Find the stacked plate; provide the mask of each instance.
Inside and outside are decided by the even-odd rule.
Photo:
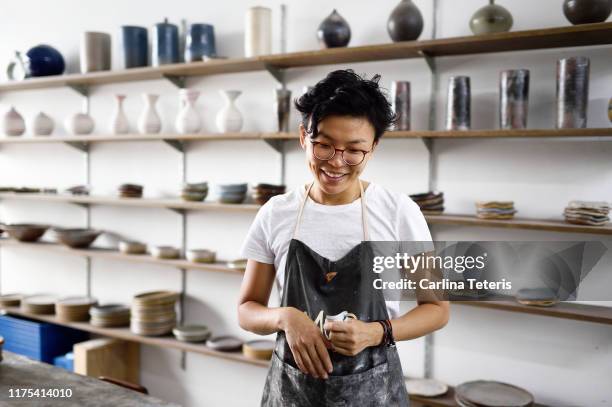
[[[255,202],[261,205],[265,204],[268,200],[274,196],[284,194],[286,190],[286,186],[284,185],[258,184],[253,187],[252,197]]]
[[[275,341],[269,340],[253,340],[247,342],[243,344],[242,349],[244,355],[249,358],[263,360],[270,360],[272,356],[274,349],[275,345]]]
[[[124,305],[118,304],[109,304],[105,305],[96,305],[91,307],[89,311],[91,317],[90,324],[100,327],[120,327],[129,325],[130,321],[130,309]]]
[[[242,349],[243,341],[236,337],[228,335],[221,336],[213,337],[207,340],[206,345],[211,349],[220,351],[225,352],[233,352]]]
[[[202,342],[207,340],[211,335],[211,331],[207,326],[203,325],[180,325],[175,327],[172,331],[174,335],[178,340],[186,342]]]
[[[430,192],[422,193],[410,195],[410,197],[420,208],[424,215],[439,215],[443,213],[444,209],[444,197],[442,192],[437,192],[434,191]]]
[[[166,334],[172,331],[176,324],[176,317],[175,306],[176,302],[179,297],[179,293],[168,291],[155,291],[140,294],[135,296],[132,303],[130,325],[131,331],[139,335],[152,336],[157,336]]]
[[[541,288],[527,288],[521,289],[517,292],[516,296],[516,300],[520,303],[525,305],[538,306],[543,306],[543,307],[555,305],[559,302],[559,298],[552,290],[548,288],[543,287]]]
[[[87,321],[89,318],[89,309],[98,302],[94,299],[89,297],[67,297],[57,301],[55,305],[55,312],[59,320],[66,322],[72,322]]]
[[[214,263],[216,260],[216,252],[206,249],[192,249],[187,251],[186,257],[189,261],[197,263]]]
[[[35,314],[54,314],[55,310],[55,304],[58,299],[54,296],[48,295],[35,295],[23,298],[21,302],[21,307],[24,312]]]
[[[124,254],[145,254],[147,250],[147,245],[136,241],[131,241],[125,240],[119,242],[119,251]]]
[[[119,192],[119,196],[125,198],[141,198],[143,194],[143,188],[141,185],[133,184],[123,184],[118,187]]]
[[[243,202],[246,196],[247,188],[247,184],[223,184],[217,186],[218,193],[219,197],[219,202],[224,203],[237,204]]]
[[[492,381],[472,381],[457,386],[455,390],[455,401],[462,407],[525,407],[532,406],[534,402],[534,398],[530,393],[523,389],[509,384]]]
[[[486,202],[476,202],[477,212],[477,217],[482,219],[486,219],[507,220],[513,219],[515,213],[517,212],[514,208],[514,203],[511,201],[490,201]]]
[[[610,203],[602,202],[571,201],[565,209],[564,214],[566,222],[574,224],[597,226],[603,226],[609,222]]]
[[[201,183],[187,184],[183,187],[181,195],[182,199],[186,201],[204,201],[207,196],[208,192],[208,182],[203,182]]]
[[[407,391],[411,396],[432,397],[437,397],[447,393],[448,389],[447,385],[437,380],[431,379],[407,379],[405,383]]]
[[[89,188],[85,185],[78,185],[66,189],[66,193],[67,192],[73,195],[89,195]]]
[[[6,294],[0,296],[0,307],[16,307],[20,306],[21,300],[23,296],[19,294]]]

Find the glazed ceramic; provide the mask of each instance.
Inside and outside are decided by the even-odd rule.
[[[54,123],[53,119],[44,113],[40,111],[33,120],[32,125],[32,131],[35,136],[46,136],[51,135],[54,129]]]
[[[446,125],[446,130],[469,130],[471,126],[471,101],[470,78],[466,76],[456,76],[449,78],[447,102]]]
[[[272,12],[269,8],[257,6],[248,9],[245,18],[245,57],[251,57],[263,55],[267,55],[272,53]]]
[[[49,227],[48,225],[32,224],[2,224],[1,226],[4,231],[12,238],[24,242],[33,242],[38,240],[46,232]]]
[[[23,117],[18,113],[14,107],[10,107],[12,108],[4,115],[3,120],[3,129],[5,134],[9,136],[18,136],[22,135],[25,131],[25,123]]]
[[[41,44],[30,49],[26,54],[28,61],[28,75],[33,77],[57,75],[64,73],[65,67],[65,62],[63,57],[59,51],[48,45]]]
[[[95,125],[94,121],[90,115],[86,113],[77,113],[72,116],[68,117],[65,121],[65,127],[67,131],[71,134],[76,135],[87,135],[92,133],[94,129]]]
[[[81,73],[110,70],[111,68],[111,38],[110,34],[101,32],[84,32],[81,39],[80,50],[80,65]]]
[[[417,40],[421,34],[423,30],[424,21],[421,13],[417,6],[410,0],[401,0],[399,4],[394,8],[387,22],[387,31],[393,42],[406,41],[410,41]]]
[[[110,130],[111,134],[125,134],[129,133],[129,122],[127,117],[123,109],[123,102],[127,96],[118,94],[115,97],[115,108],[110,124]]]
[[[202,125],[200,116],[196,110],[195,104],[199,96],[200,92],[192,89],[181,89],[179,92],[181,99],[181,103],[182,107],[178,115],[175,123],[175,127],[178,133],[183,134],[192,134],[196,133],[200,130]]]
[[[102,232],[97,230],[77,228],[52,228],[58,242],[72,248],[84,248],[89,247]]]
[[[200,24],[191,24],[188,28],[186,37],[184,61],[187,62],[202,61],[203,57],[216,57],[216,48],[214,31],[214,27],[209,24]]]
[[[6,72],[8,80],[22,80],[30,76],[29,66],[29,62],[28,58],[22,55],[20,51],[14,51],[15,57],[11,60],[7,66]]]
[[[139,242],[131,241],[119,241],[119,251],[124,254],[142,254],[146,253],[147,247],[145,244]]]
[[[147,28],[136,26],[122,26],[122,42],[124,62],[124,68],[145,67],[148,63],[148,33]]]
[[[351,37],[351,31],[348,22],[334,9],[332,13],[328,17],[323,20],[318,29],[317,34],[321,47],[326,48],[345,47],[349,44]]]
[[[608,0],[565,0],[563,4],[563,11],[567,19],[574,25],[605,22],[612,12],[612,1]]]
[[[155,105],[160,95],[152,94],[143,94],[143,98],[145,102],[145,106],[139,118],[138,123],[138,131],[142,134],[155,134],[161,132],[161,120],[157,111]]]
[[[557,101],[556,112],[556,127],[560,129],[565,128],[585,128],[587,125],[587,113],[589,93],[590,60],[585,57],[560,59],[557,64],[557,86],[556,97]]]
[[[275,108],[277,116],[278,130],[280,132],[289,132],[289,125],[291,102],[291,91],[287,89],[276,89],[275,92],[276,99],[275,104]]]
[[[489,0],[489,5],[483,7],[476,11],[470,21],[470,30],[476,35],[504,32],[509,31],[513,24],[513,18],[510,12],[500,5],[496,5],[494,0]]]
[[[404,81],[394,81],[392,84],[392,88],[391,92],[392,96],[392,107],[397,117],[394,129],[398,131],[408,131],[411,127],[411,105],[410,82]]]
[[[161,259],[177,259],[180,255],[180,251],[176,248],[169,246],[155,246],[150,249],[152,256]]]
[[[154,27],[153,31],[152,50],[152,65],[155,66],[180,62],[179,45],[179,31],[177,26],[168,22],[168,18],[161,23],[157,23]]]
[[[507,70],[500,73],[500,100],[499,105],[500,129],[525,129],[527,126],[530,77],[530,71],[522,68],[517,70]]]
[[[240,96],[242,92],[237,90],[221,90],[220,93],[224,99],[226,104],[217,115],[216,120],[216,125],[220,133],[233,132],[238,132],[242,129],[243,123],[243,115],[237,108],[235,104],[236,99]]]

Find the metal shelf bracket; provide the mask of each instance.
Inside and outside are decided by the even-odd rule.
[[[164,143],[165,143],[179,152],[184,152],[185,150],[186,144],[184,141],[169,139],[163,139]]]
[[[89,86],[85,85],[75,84],[68,84],[67,86],[71,89],[77,93],[82,96],[87,97],[89,96]]]
[[[186,76],[177,76],[165,74],[164,73],[163,77],[177,87],[177,88],[182,89],[186,87]]]
[[[89,147],[88,143],[84,142],[70,141],[66,141],[65,144],[70,146],[82,152],[88,153],[87,152],[89,151]]]
[[[268,73],[284,88],[285,88],[285,70],[283,69],[277,68],[269,64],[265,64],[265,68]]]

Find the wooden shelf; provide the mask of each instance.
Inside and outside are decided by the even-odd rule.
[[[33,78],[18,82],[8,82],[0,84],[0,92],[70,86],[77,87],[131,81],[160,79],[166,77],[183,77],[259,71],[265,70],[269,68],[282,69],[333,64],[340,64],[413,58],[421,58],[425,56],[435,57],[559,48],[604,45],[612,43],[612,23],[591,24],[483,35],[384,44],[308,51],[249,58],[238,58],[138,68],[123,70]]]
[[[8,314],[69,327],[103,336],[121,339],[164,348],[168,348],[211,356],[244,363],[265,367],[269,366],[269,362],[245,357],[239,352],[222,352],[211,349],[205,345],[178,341],[172,336],[153,337],[149,336],[143,336],[132,333],[128,328],[105,328],[97,327],[85,322],[65,322],[58,320],[54,315],[38,315],[25,312],[17,307],[5,307],[4,309]]]
[[[59,244],[44,242],[29,243],[16,241],[11,239],[0,239],[0,246],[17,247],[21,247],[47,251],[57,253],[76,256],[138,263],[149,264],[185,269],[224,273],[242,275],[243,271],[230,268],[223,263],[203,264],[205,263],[196,263],[183,259],[170,260],[158,259],[147,254],[139,255],[132,255],[124,254],[116,250],[96,248],[80,249],[72,249]]]

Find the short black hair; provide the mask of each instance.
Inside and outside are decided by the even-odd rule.
[[[318,124],[329,116],[345,116],[366,118],[371,124],[375,131],[375,141],[379,140],[386,130],[395,122],[396,118],[388,101],[385,92],[379,85],[380,75],[376,75],[369,79],[357,74],[352,70],[337,70],[330,73],[307,92],[295,101],[295,107],[302,115],[302,123],[307,132],[316,138],[318,131]]]

